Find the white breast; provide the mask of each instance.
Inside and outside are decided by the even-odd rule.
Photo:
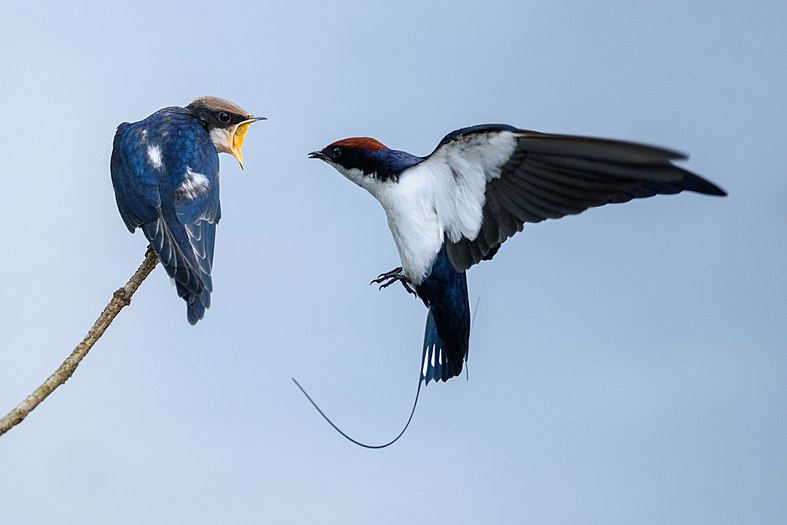
[[[343,175],[368,191],[381,203],[387,215],[388,223],[399,253],[404,274],[417,286],[430,274],[433,263],[447,236],[450,241],[457,242],[463,237],[473,240],[478,236],[482,225],[486,183],[500,176],[500,169],[514,152],[517,143],[514,133],[503,131],[468,135],[443,145],[424,161],[403,171],[398,180],[381,181],[374,176],[366,176],[358,169],[347,170],[338,165],[334,165]]]
[[[339,166],[335,166],[344,176],[368,191],[381,203],[386,213],[388,223],[402,263],[403,272],[413,284],[418,285],[429,275],[433,263],[442,245],[443,239],[443,231],[440,225],[434,203],[434,181],[431,177],[402,176],[397,183],[391,180],[381,181],[374,176],[366,176],[358,169],[347,170]]]
[[[443,229],[440,224],[434,201],[435,192],[431,180],[418,177],[402,177],[398,183],[391,182],[385,183],[388,189],[378,198],[386,213],[389,226],[400,256],[403,272],[414,285],[418,285],[430,274],[433,263],[443,244]]]

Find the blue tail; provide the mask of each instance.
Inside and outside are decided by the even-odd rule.
[[[204,288],[200,295],[197,295],[188,291],[182,284],[176,281],[175,283],[178,295],[186,301],[187,305],[187,318],[189,323],[193,325],[203,318],[205,313],[206,309],[210,307],[210,292],[208,289]]]
[[[460,374],[468,357],[470,325],[470,311],[466,276],[464,272],[458,272],[453,268],[443,248],[438,255],[429,277],[422,283],[416,287],[416,291],[429,309],[426,324],[423,348],[421,378],[427,385],[430,380],[446,381]]]
[[[178,231],[172,232],[163,217],[158,220],[142,226],[143,231],[160,260],[167,273],[175,282],[178,295],[187,302],[187,321],[193,325],[203,318],[206,310],[210,305],[210,295],[212,288],[212,284],[209,267],[206,271],[193,256],[189,259],[185,254],[190,253],[191,247],[184,231],[180,231],[180,242],[178,242]],[[208,234],[213,235],[212,231],[208,230]]]

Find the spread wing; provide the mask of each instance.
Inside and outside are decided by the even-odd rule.
[[[444,232],[448,256],[455,268],[463,271],[482,260],[491,258],[503,242],[521,230],[526,222],[533,223],[579,213],[589,208],[662,194],[674,194],[685,190],[722,196],[727,194],[712,183],[672,163],[673,160],[686,159],[684,155],[665,149],[621,141],[533,132],[504,125],[482,125],[455,131],[446,136],[431,155],[413,169],[426,170],[442,182],[436,186],[435,205]]]
[[[175,280],[178,293],[188,304],[188,319],[193,324],[203,317],[205,309],[210,306],[211,277],[216,225],[220,219],[218,155],[206,132],[198,125],[178,114],[155,114],[148,119],[132,125],[124,124],[119,127],[114,142],[111,165],[112,178],[120,215],[131,232],[138,227],[142,229],[169,275]]]

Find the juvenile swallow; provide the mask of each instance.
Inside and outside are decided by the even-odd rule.
[[[425,157],[390,149],[373,138],[346,138],[308,155],[326,162],[348,179],[366,190],[382,204],[402,265],[372,281],[384,287],[398,281],[418,296],[428,308],[419,382],[445,381],[460,374],[469,352],[470,318],[466,271],[478,262],[492,259],[502,244],[528,224],[579,213],[589,208],[662,194],[675,194],[685,190],[721,197],[727,194],[712,183],[672,163],[687,157],[666,149],[622,141],[535,132],[501,124],[486,124],[456,130],[445,136],[431,154]]]
[[[210,306],[211,280],[216,225],[221,217],[219,194],[219,153],[230,153],[243,167],[242,144],[249,125],[264,118],[253,116],[232,102],[215,97],[199,97],[185,107],[166,107],[138,122],[119,124],[114,139],[110,167],[115,196],[120,214],[129,231],[141,228],[168,274],[175,282],[178,295],[187,302],[187,319],[191,325],[203,318],[206,309]]]

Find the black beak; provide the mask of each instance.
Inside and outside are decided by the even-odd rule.
[[[324,154],[320,151],[313,151],[308,154],[308,158],[314,159],[327,160],[327,158],[325,154]]]

